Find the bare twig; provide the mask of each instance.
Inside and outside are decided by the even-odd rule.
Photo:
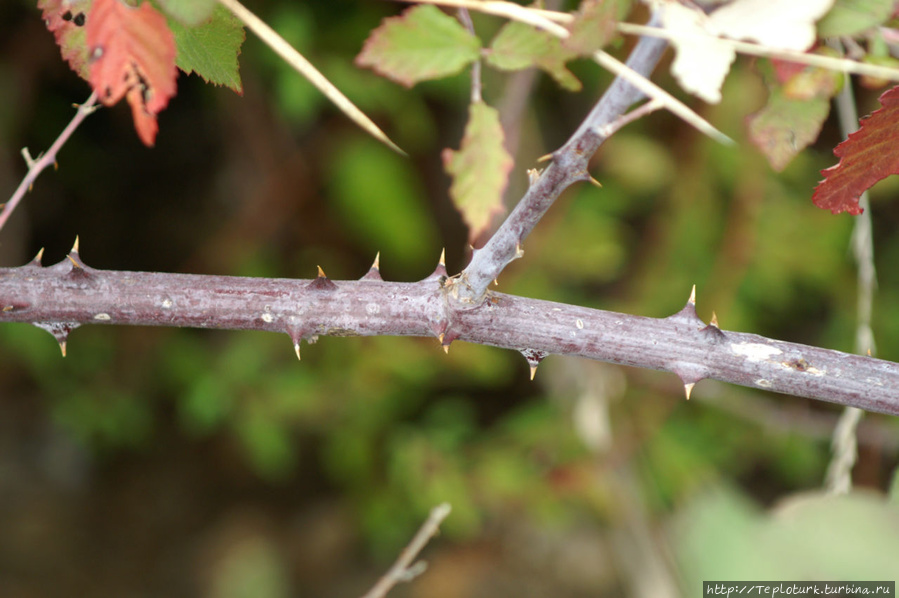
[[[383,598],[396,584],[410,581],[422,573],[426,567],[425,561],[418,561],[413,565],[413,561],[433,536],[437,534],[440,524],[451,513],[451,506],[447,503],[442,503],[432,509],[429,516],[394,564],[362,598]]]
[[[246,8],[237,0],[218,0],[221,4],[229,10],[276,53],[310,82],[355,123],[368,133],[401,155],[406,155],[375,123],[348,99],[303,56],[267,24]]]
[[[607,138],[611,136],[625,126],[657,110],[663,108],[663,104],[658,100],[653,99],[619,117],[607,125],[599,129],[599,134]]]
[[[718,42],[731,46],[737,52],[748,55],[775,58],[844,73],[868,76],[895,81],[899,79],[899,69],[886,67],[857,61],[849,59],[769,47],[758,44],[729,39],[710,35]],[[691,32],[689,36],[665,29],[652,29],[640,25],[628,23],[620,23],[616,26],[620,32],[633,35],[648,35],[668,40],[691,39],[695,40],[695,33]]]
[[[0,230],[5,225],[14,210],[25,195],[32,187],[39,174],[51,164],[55,165],[58,152],[81,123],[87,116],[97,109],[97,95],[94,91],[84,103],[78,106],[74,117],[46,152],[36,159],[32,159],[26,147],[21,151],[28,166],[28,171],[8,202],[3,207],[0,217]]]
[[[858,200],[863,213],[855,217],[851,245],[857,268],[857,315],[855,351],[861,354],[874,354],[876,350],[871,323],[874,293],[877,285],[874,261],[873,234],[869,196],[866,190]],[[831,444],[833,455],[827,471],[826,486],[831,493],[842,494],[849,492],[852,485],[851,471],[856,462],[858,449],[857,428],[863,414],[861,410],[848,406],[843,412],[834,430]],[[835,101],[843,138],[847,137],[857,129],[859,120],[849,76],[844,74],[844,84]],[[831,45],[839,45],[835,40]]]

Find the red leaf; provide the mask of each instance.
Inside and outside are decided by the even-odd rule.
[[[860,128],[835,148],[834,154],[841,159],[837,165],[821,171],[825,178],[815,189],[812,200],[820,208],[829,209],[835,214],[845,211],[856,216],[862,212],[857,202],[862,193],[879,181],[892,174],[899,174],[899,145],[896,141],[899,136],[899,85],[881,95],[880,100],[882,107],[860,122]]]
[[[60,48],[62,57],[66,60],[74,71],[85,79],[88,79],[87,54],[84,29],[87,14],[91,6],[91,0],[39,0],[38,6],[42,11],[43,18],[47,27],[54,35],[57,44]]]
[[[177,71],[175,63],[176,49],[174,39],[164,17],[147,2],[142,3],[139,8],[132,8],[116,0],[95,0],[87,19],[86,31],[90,60],[90,82],[104,104],[113,105],[125,96],[131,106],[136,129],[141,140],[148,146],[153,146],[158,126],[155,118],[175,93]]]

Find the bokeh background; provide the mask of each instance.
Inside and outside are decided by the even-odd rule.
[[[674,375],[551,356],[531,383],[521,354],[456,342],[445,356],[434,339],[323,338],[297,362],[286,334],[85,326],[71,335],[65,360],[48,333],[26,325],[0,324],[0,597],[87,596],[332,597],[361,595],[380,577],[436,503],[448,501],[454,510],[426,551],[428,572],[391,595],[433,597],[696,596],[701,579],[897,579],[899,508],[887,496],[897,461],[899,422],[872,414],[861,422],[854,494],[836,501],[820,498],[838,407],[704,380],[688,404]],[[466,232],[448,197],[439,151],[459,144],[467,110],[468,74],[406,90],[352,64],[369,30],[404,6],[387,2],[328,0],[247,2],[311,60],[410,154],[402,159],[359,131],[253,36],[247,38],[240,58],[244,95],[181,75],[178,94],[162,114],[156,148],[141,146],[124,104],[92,115],[61,151],[58,170],[43,173],[0,237],[0,266],[21,266],[44,246],[44,264],[61,260],[79,234],[83,260],[95,268],[309,278],[319,263],[332,279],[361,277],[379,250],[384,278],[407,281],[427,276],[444,246],[451,274],[468,261]],[[591,169],[604,188],[576,185],[559,200],[500,279],[500,291],[661,318],[681,309],[695,282],[701,318],[716,311],[721,327],[852,352],[857,290],[849,245],[853,218],[821,211],[809,202],[821,168],[833,165],[839,127],[829,119],[818,143],[778,174],[746,140],[744,120],[765,103],[767,90],[753,63],[743,59],[726,81],[721,104],[710,108],[681,95],[738,144],[719,147],[670,115],[657,113],[622,130],[602,147]],[[56,138],[90,90],[62,61],[32,2],[0,2],[0,195],[9,196],[25,172],[22,146],[36,155]],[[500,109],[516,162],[507,201],[514,206],[538,157],[560,146],[611,80],[594,63],[571,63],[585,90],[573,95],[538,73],[503,74],[484,69],[484,99]],[[873,321],[879,357],[899,361],[899,184],[886,179],[872,193],[878,287]],[[861,114],[875,108],[879,90],[857,89]],[[476,31],[487,40],[501,21],[475,15]],[[666,71],[670,54],[654,78],[679,95]]]

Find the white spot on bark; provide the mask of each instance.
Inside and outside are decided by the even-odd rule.
[[[584,324],[582,320],[578,319],[576,321],[576,325],[578,329],[582,329],[584,328]]]
[[[271,313],[263,313],[261,317],[262,320],[267,323],[271,323],[274,319]]]
[[[366,310],[368,314],[373,315],[378,314],[380,311],[380,307],[378,304],[374,303],[368,303],[366,306]]]
[[[165,298],[162,302],[162,304],[161,304],[164,309],[168,309],[172,308],[173,304],[172,300],[168,298]]]
[[[735,354],[744,356],[748,361],[755,362],[765,361],[776,355],[782,354],[782,351],[774,347],[759,343],[740,343],[731,345],[731,349]]]
[[[765,379],[759,379],[755,381],[756,386],[763,388],[769,388],[773,385],[772,384],[769,380]]]
[[[107,321],[111,320],[111,318],[109,314],[105,313],[98,313],[92,318],[99,321]]]

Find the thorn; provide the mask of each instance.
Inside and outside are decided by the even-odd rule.
[[[444,333],[440,333],[438,336],[438,339],[441,345],[443,345],[443,342],[445,337]]]
[[[686,398],[688,401],[690,400],[692,391],[695,385],[696,384],[692,382],[690,383],[686,383],[684,386]]]
[[[294,348],[298,361],[302,360],[301,359],[300,342],[295,340],[294,344]]]
[[[530,380],[533,381],[535,377],[538,366],[548,354],[547,352],[534,349],[521,349],[520,351],[527,361],[529,365],[530,373]]]
[[[64,359],[66,356],[67,348],[66,346],[67,344],[65,339],[61,339],[63,340],[59,340],[59,344],[62,356]]]
[[[867,355],[868,357],[872,357],[872,353],[871,348],[868,348],[867,351]]]
[[[53,163],[54,171],[58,171],[58,163],[55,159]]]
[[[31,264],[38,266],[42,266],[42,257],[44,252],[44,248],[42,247],[38,252],[34,258],[32,259]]]
[[[537,161],[539,163],[545,162],[550,160],[554,157],[552,153],[548,153],[538,158]]]
[[[379,270],[379,263],[380,251],[376,255],[376,256],[372,265],[369,270],[362,278],[364,280],[368,279],[381,281],[382,280]]]
[[[527,170],[528,181],[529,183],[529,187],[534,185],[538,180],[541,174],[542,174],[542,170],[534,168]]]
[[[338,288],[325,274],[321,266],[317,266],[318,271],[317,278],[312,281],[307,287],[313,290],[322,291],[334,291]]]
[[[695,306],[696,302],[696,287],[695,283],[692,287],[692,288],[690,296],[688,300],[688,304]]]
[[[602,188],[602,184],[591,175],[588,174],[588,179],[591,184],[599,188]]]
[[[520,241],[519,241],[517,242],[516,243],[516,248],[515,255],[513,259],[519,259],[523,257],[524,255],[524,251],[521,245]]]
[[[494,285],[498,287],[498,279],[495,278],[493,281]]]
[[[448,355],[450,347],[450,344],[443,344],[442,347],[445,353],[446,354]]]
[[[713,310],[710,325],[716,328],[720,328],[716,314]]]
[[[73,253],[78,254],[79,252],[79,237],[77,234],[72,248],[69,253]]]
[[[447,276],[447,272],[445,262],[445,247],[441,252],[441,254],[438,263],[433,273],[432,273],[423,280],[427,281],[432,280],[445,279]]]

